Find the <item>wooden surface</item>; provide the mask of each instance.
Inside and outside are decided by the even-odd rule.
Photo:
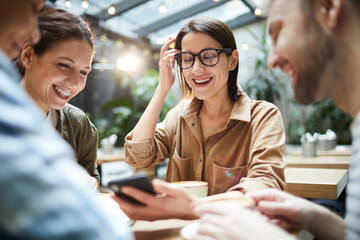
[[[169,220],[160,220],[151,222],[149,221],[136,221],[132,228],[134,232],[135,238],[137,240],[183,240],[180,234],[180,230],[185,226],[197,220],[190,221],[175,219],[171,219]]]
[[[104,154],[100,148],[98,151],[97,157],[96,161],[97,165],[100,165],[105,162],[112,162],[121,161],[125,161],[125,153],[123,148],[115,148],[113,152],[114,153],[108,154]]]
[[[321,168],[342,169],[348,169],[351,162],[351,156],[323,156],[311,157],[293,156],[285,155],[284,158],[284,162],[287,163],[287,167],[313,168]]]
[[[197,220],[188,221],[176,219],[172,219],[168,220],[160,220],[151,222],[147,221],[136,221],[132,228],[135,236],[135,240],[184,240],[180,234],[180,230],[187,225],[197,221]],[[305,240],[312,240],[313,236],[305,230],[300,231],[289,232],[298,238],[296,239]]]
[[[289,167],[285,169],[285,176],[287,184],[285,191],[286,191],[300,197],[309,198],[337,199],[346,186],[348,179],[348,170],[344,169],[330,169],[308,168],[293,168]]]
[[[317,150],[317,156],[351,156],[352,154],[352,149],[350,145],[337,145],[334,149],[326,151],[323,151]],[[287,145],[286,148],[286,155],[295,156],[302,156],[302,150],[301,145]]]

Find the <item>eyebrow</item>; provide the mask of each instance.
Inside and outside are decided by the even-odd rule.
[[[75,65],[75,63],[72,59],[65,57],[58,57],[61,59],[66,60],[70,62]],[[90,69],[91,71],[91,67],[84,67],[84,69]]]

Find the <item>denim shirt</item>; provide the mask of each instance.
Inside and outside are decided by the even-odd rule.
[[[52,126],[44,121],[44,115],[32,100],[18,84],[20,77],[10,59],[0,50],[0,239],[97,239],[134,239],[127,226],[123,224],[115,216],[106,213],[83,177],[85,171],[75,163],[73,150],[61,137]]]
[[[347,186],[346,209],[346,217],[345,217],[347,229],[346,232],[346,240],[353,240],[360,239],[360,228],[359,230],[360,222],[360,113],[358,113],[353,122],[351,127],[352,133],[352,147],[353,151],[352,156],[352,160],[349,170],[349,180]]]

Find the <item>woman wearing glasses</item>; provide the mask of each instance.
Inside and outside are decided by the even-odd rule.
[[[284,174],[285,165],[282,161],[285,138],[283,123],[280,111],[272,104],[262,101],[251,100],[237,85],[238,65],[238,52],[232,31],[224,22],[211,18],[195,18],[184,26],[177,35],[176,40],[170,38],[161,50],[160,71],[160,80],[154,96],[134,129],[126,138],[125,150],[128,164],[140,168],[149,167],[169,159],[166,177],[167,182],[194,180],[207,181],[210,195],[219,194],[210,198],[229,196],[241,196],[247,192],[259,189],[271,188],[284,189],[285,185]],[[177,190],[173,185],[160,181],[153,181],[154,188],[161,196],[151,196],[131,188],[123,188],[128,193],[148,205],[143,207],[134,206],[118,198],[122,209],[132,218],[149,220],[173,217],[188,219],[195,218],[192,209],[198,201]],[[179,104],[170,111],[163,122],[157,123],[164,100],[174,82],[175,77],[173,71],[175,60],[178,66],[183,97]],[[175,49],[167,50],[174,41]]]

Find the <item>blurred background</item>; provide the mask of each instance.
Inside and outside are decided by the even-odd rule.
[[[349,128],[351,117],[343,112],[330,100],[326,100],[307,107],[297,105],[294,100],[289,78],[278,70],[272,71],[267,68],[266,60],[271,41],[267,35],[266,10],[267,0],[47,0],[46,7],[51,8],[60,8],[79,15],[89,21],[97,36],[97,49],[93,64],[93,69],[88,78],[86,88],[70,102],[86,112],[99,130],[99,141],[115,133],[118,137],[116,146],[122,147],[124,143],[124,137],[135,125],[150,100],[157,85],[158,75],[159,50],[169,37],[175,37],[180,28],[193,17],[202,15],[217,18],[227,23],[233,29],[240,55],[239,64],[239,84],[251,98],[266,100],[277,105],[282,113],[287,135],[287,144],[299,144],[301,135],[307,132],[312,133],[316,132],[323,133],[328,129],[332,129],[337,135],[337,144],[351,144],[351,138]],[[175,83],[165,102],[159,121],[163,119],[168,110],[176,105],[180,98],[179,86]]]

